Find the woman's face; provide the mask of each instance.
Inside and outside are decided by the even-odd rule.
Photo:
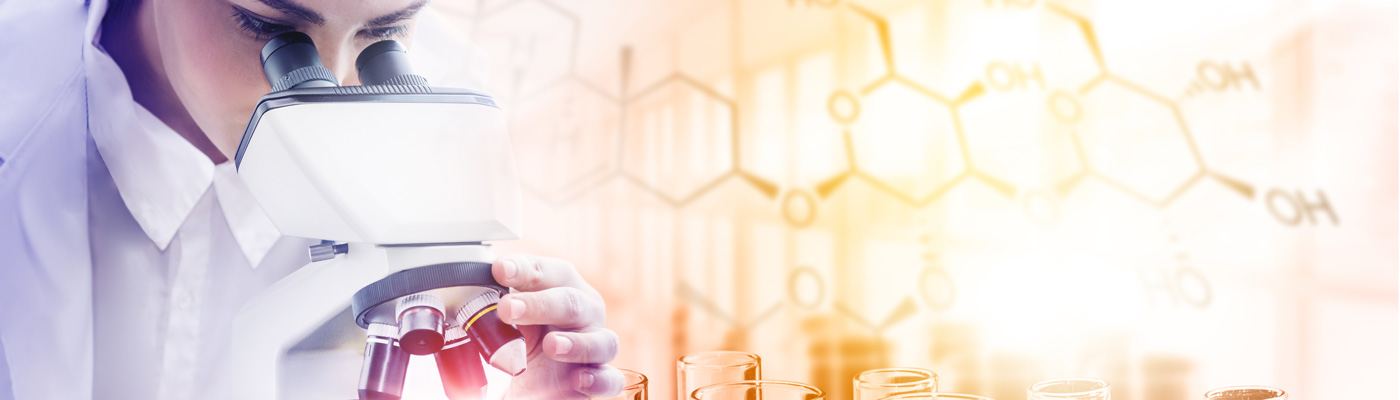
[[[371,43],[391,38],[410,46],[416,13],[426,4],[426,0],[143,0],[154,2],[154,20],[162,65],[178,98],[199,127],[226,157],[232,159],[257,100],[271,90],[261,70],[260,50],[269,38],[288,31],[302,31],[312,38],[326,67],[335,73],[342,86],[359,84],[353,64],[360,51]]]

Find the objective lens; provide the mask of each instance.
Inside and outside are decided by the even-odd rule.
[[[444,319],[443,310],[444,306],[442,300],[435,296],[421,293],[403,297],[396,306],[397,321],[399,326],[399,343],[403,350],[413,355],[426,355],[434,353],[440,350],[444,344],[443,327]]]
[[[521,333],[513,326],[502,321],[496,312],[499,295],[493,291],[487,291],[467,303],[457,314],[457,320],[464,321],[463,328],[471,339],[479,344],[483,357],[494,367],[513,376],[519,375],[526,369],[526,347]]]
[[[260,58],[264,72],[273,92],[295,88],[326,87],[338,86],[338,82],[332,72],[325,68],[321,62],[319,54],[310,37],[303,33],[294,31],[281,34],[271,39],[263,46]]]
[[[486,393],[487,380],[480,355],[480,348],[475,341],[471,340],[459,325],[448,329],[446,336],[447,340],[442,350],[438,352],[435,356],[445,393],[450,400],[479,399],[485,398]]]
[[[358,387],[359,399],[364,400],[397,400],[401,397],[409,360],[408,354],[397,345],[396,339],[398,328],[392,325],[375,323],[371,323],[368,328],[367,343]]]
[[[356,68],[362,85],[427,85],[426,79],[413,73],[407,55],[407,51],[399,42],[392,40],[384,40],[370,45],[356,58]]]

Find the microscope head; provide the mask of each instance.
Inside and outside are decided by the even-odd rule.
[[[296,31],[274,37],[263,49],[261,60],[273,91],[259,101],[242,138],[235,160],[240,175],[272,222],[286,235],[346,242],[384,244],[453,243],[520,238],[522,225],[521,206],[516,172],[502,112],[490,96],[469,90],[427,86],[427,80],[410,72],[405,49],[395,41],[382,41],[363,50],[356,63],[362,86],[339,86],[334,75],[324,68],[309,37]]]

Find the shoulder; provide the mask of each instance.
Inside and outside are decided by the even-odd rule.
[[[0,304],[17,305],[0,309],[0,329],[7,366],[11,393],[0,393],[0,398],[34,399],[45,398],[91,398],[91,269],[87,241],[86,183],[87,141],[86,90],[82,55],[87,13],[82,1],[60,0],[0,0]],[[30,307],[36,299],[45,299],[44,308]]]
[[[88,7],[82,0],[11,0],[0,2],[0,103],[5,106],[0,108],[0,158],[7,161],[15,156],[24,141],[34,131],[49,128],[41,125],[47,120],[71,117],[66,115],[52,115],[67,103],[85,102],[83,74],[83,42],[87,31]]]
[[[70,239],[85,231],[87,143],[87,103],[81,43],[86,29],[87,7],[79,0],[7,0],[0,4],[0,265],[24,265],[13,258],[49,251],[29,240],[43,237]],[[28,248],[10,248],[23,244]]]

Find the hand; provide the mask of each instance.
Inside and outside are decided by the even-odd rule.
[[[497,311],[503,321],[516,325],[523,335],[527,346],[527,370],[513,379],[507,395],[508,399],[583,399],[616,396],[623,386],[624,378],[620,371],[604,364],[613,360],[618,350],[618,338],[614,332],[605,328],[606,311],[602,296],[582,278],[572,264],[564,260],[526,255],[509,255],[496,260],[492,266],[493,277],[500,283],[515,290],[500,300]]]

